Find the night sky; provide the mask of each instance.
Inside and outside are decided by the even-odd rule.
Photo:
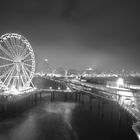
[[[36,59],[36,70],[41,71],[45,64],[44,59],[47,58],[52,66],[57,67],[83,69],[87,67],[92,66],[95,68],[103,70],[117,70],[121,69],[134,70],[140,72],[140,8],[139,0],[71,0],[12,0],[3,0],[0,4],[0,35],[9,32],[13,32],[18,33],[26,37],[31,44],[34,50]]]

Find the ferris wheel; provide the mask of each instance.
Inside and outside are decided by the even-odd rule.
[[[21,35],[14,33],[6,33],[0,37],[0,89],[9,90],[13,89],[18,91],[26,89],[28,87],[30,87],[31,81],[34,75],[35,69],[35,58],[33,50],[30,44],[26,38]]]

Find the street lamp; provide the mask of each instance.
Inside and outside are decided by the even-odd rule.
[[[45,59],[45,62],[48,62],[48,59]]]
[[[52,87],[48,88],[51,90],[52,90]]]
[[[68,88],[67,86],[67,90],[70,90],[69,86]]]

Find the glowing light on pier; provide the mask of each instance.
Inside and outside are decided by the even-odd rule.
[[[124,85],[124,80],[122,78],[118,78],[117,81],[117,86],[119,87],[123,87]]]

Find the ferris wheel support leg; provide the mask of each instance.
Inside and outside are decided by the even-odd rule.
[[[34,89],[35,87],[32,81],[31,80],[30,78],[29,80],[29,76],[26,71],[24,67],[23,68],[23,64],[22,66],[23,70],[26,76],[27,78],[28,76],[28,79],[33,87]]]
[[[27,76],[25,72],[25,70],[22,64],[22,69],[24,76],[25,81],[26,79],[26,83],[28,81]]]
[[[7,84],[7,88],[9,86],[10,82],[13,77],[13,74],[15,70],[15,67],[14,67],[9,77],[8,83]]]
[[[4,76],[8,74],[12,69],[12,66],[11,68],[3,73],[0,77],[0,79],[4,78]]]
[[[34,89],[35,87],[32,81],[31,80],[31,85],[32,85]]]
[[[4,81],[1,86],[3,87],[5,84],[5,83],[11,74],[12,73],[13,73],[15,67],[13,66],[11,70],[8,75]]]

